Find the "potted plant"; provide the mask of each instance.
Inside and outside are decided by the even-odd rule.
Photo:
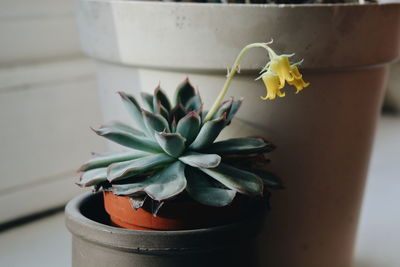
[[[301,66],[314,88],[305,92],[300,99],[289,97],[283,101],[278,100],[268,105],[254,105],[250,102],[245,103],[237,118],[221,136],[268,136],[271,141],[280,145],[280,149],[271,154],[270,170],[285,177],[286,190],[277,192],[274,198],[276,209],[270,212],[263,247],[270,257],[264,259],[272,266],[350,266],[362,197],[376,122],[379,115],[389,63],[399,58],[399,36],[400,4],[356,3],[316,4],[248,4],[170,3],[107,0],[80,0],[78,7],[78,20],[83,51],[96,60],[104,120],[117,119],[124,121],[130,120],[112,97],[118,88],[132,88],[132,94],[139,98],[140,92],[153,88],[154,76],[162,81],[167,93],[186,75],[190,75],[192,82],[202,88],[204,103],[210,103],[224,82],[222,75],[230,61],[245,44],[274,36],[278,51],[289,53],[295,51],[308,60]],[[252,75],[263,65],[264,55],[259,51],[253,51],[241,65],[242,75],[232,85],[231,94],[249,99],[256,97],[260,85],[254,85],[246,75]]]
[[[257,266],[257,253],[255,239],[261,228],[266,198],[269,188],[282,188],[281,182],[266,168],[267,161],[263,154],[273,151],[274,146],[261,137],[232,138],[220,141],[215,141],[221,131],[231,123],[243,100],[224,100],[225,96],[245,54],[253,48],[262,48],[268,51],[270,60],[262,70],[259,77],[264,83],[268,93],[260,98],[266,100],[286,96],[282,90],[286,83],[295,87],[297,93],[309,85],[303,79],[298,69],[299,63],[290,64],[288,55],[278,55],[265,43],[254,43],[243,48],[228,74],[225,84],[210,110],[205,112],[199,92],[186,80],[177,87],[173,103],[158,85],[153,94],[142,93],[142,107],[133,96],[123,92],[119,93],[135,127],[121,122],[114,122],[93,130],[99,135],[127,148],[129,150],[96,154],[78,170],[82,173],[77,185],[82,186],[93,186],[95,191],[101,190],[103,194],[85,195],[71,201],[66,208],[67,226],[73,234],[73,266],[104,266],[130,266],[133,262],[139,266],[190,266],[215,266],[228,265],[237,266]],[[115,227],[130,229],[123,230]]]

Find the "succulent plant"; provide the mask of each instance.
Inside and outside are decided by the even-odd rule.
[[[206,122],[203,104],[199,94],[190,83],[187,78],[183,83],[179,85],[175,93],[175,106],[172,105],[167,96],[159,86],[155,89],[154,94],[142,93],[143,109],[133,96],[122,92],[118,92],[126,108],[133,120],[135,127],[119,122],[114,122],[93,130],[99,135],[128,148],[128,151],[96,154],[80,168],[82,174],[77,184],[81,186],[94,186],[96,190],[100,188],[111,190],[115,194],[135,197],[148,195],[153,200],[162,202],[184,193],[196,201],[206,205],[221,207],[230,204],[238,193],[253,197],[261,197],[266,187],[279,187],[280,183],[272,174],[265,170],[265,159],[263,154],[271,151],[275,147],[262,138],[234,138],[221,141],[215,141],[219,134],[231,121],[240,107],[242,100],[231,99],[220,104],[216,113]]]

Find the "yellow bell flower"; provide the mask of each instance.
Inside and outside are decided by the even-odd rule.
[[[310,83],[306,83],[301,77],[300,79],[296,79],[290,82],[287,83],[289,84],[296,87],[296,92],[295,92],[296,94],[300,92],[303,88],[307,87],[311,84]]]
[[[280,88],[281,89],[283,88],[284,84],[281,83],[280,80],[279,76],[273,73],[269,72],[264,72],[260,77],[263,81],[267,90],[267,95],[264,97],[259,97],[263,100],[271,99],[271,100],[276,98],[276,94],[280,97],[284,97],[286,93],[281,92]]]
[[[282,55],[278,56],[276,55],[271,58],[271,62],[269,68],[272,71],[278,75],[280,80],[280,83],[283,84],[287,81],[289,82],[294,80],[294,75],[292,72],[288,57],[289,56]]]
[[[262,78],[267,90],[267,97],[260,97],[264,100],[271,99],[275,99],[277,94],[280,98],[286,95],[282,92],[279,90],[284,87],[286,82],[291,85],[296,87],[296,94],[306,87],[311,84],[305,82],[302,78],[302,75],[299,71],[298,66],[302,61],[294,64],[290,64],[289,59],[290,55],[277,55],[271,48],[267,47],[269,52],[270,58],[271,59],[262,70],[261,72],[263,72],[259,78]]]
[[[299,71],[297,65],[291,65],[291,72],[293,75],[295,79],[301,79],[302,77],[302,75]]]

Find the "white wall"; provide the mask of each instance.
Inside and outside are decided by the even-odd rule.
[[[69,199],[82,191],[73,184],[77,177],[75,171],[83,161],[89,158],[90,152],[105,150],[104,142],[89,130],[89,126],[96,126],[101,122],[97,88],[93,63],[81,55],[73,10],[74,0],[0,0],[0,224],[10,220],[64,204]]]

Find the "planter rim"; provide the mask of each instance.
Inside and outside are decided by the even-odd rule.
[[[255,237],[262,225],[263,219],[259,216],[255,216],[239,222],[220,226],[191,230],[167,231],[152,231],[132,230],[114,227],[97,222],[83,215],[81,211],[90,201],[96,201],[102,204],[102,198],[101,194],[85,193],[69,201],[65,209],[66,221],[66,225],[70,232],[74,235],[90,242],[120,250],[132,251],[136,253],[143,253],[152,254],[173,252],[178,250],[184,252],[197,251],[201,250],[216,249],[220,246],[230,244],[234,245],[236,240],[237,241],[244,237]],[[203,244],[207,244],[211,241],[210,248],[206,248]]]
[[[388,63],[400,58],[400,3],[336,4],[306,4],[302,5],[284,4],[256,4],[170,3],[111,0],[79,0],[78,19],[82,48],[86,54],[98,60],[123,65],[154,69],[189,72],[211,72],[224,71],[234,60],[242,47],[249,43],[274,40],[273,48],[279,53],[297,53],[292,59],[295,62],[303,59],[302,68],[313,70],[341,70],[356,69]],[[266,52],[255,48],[241,64],[241,70],[246,71],[260,70],[265,64]]]
[[[239,3],[202,3],[180,2],[164,2],[142,1],[113,0],[79,0],[86,2],[114,3],[119,3],[129,5],[154,5],[177,6],[186,6],[202,8],[207,7],[215,7],[217,6],[233,8],[233,7],[248,8],[280,8],[278,9],[287,8],[294,9],[311,8],[321,8],[344,7],[356,7],[361,8],[371,6],[400,6],[400,2],[378,3],[367,3],[363,4],[355,3],[339,3],[335,4],[329,3],[305,4],[259,4],[255,3],[251,4]]]

